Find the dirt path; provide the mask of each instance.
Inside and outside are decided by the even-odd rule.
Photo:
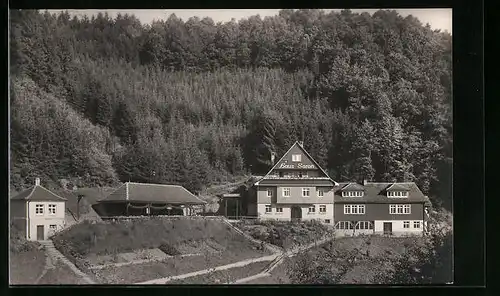
[[[210,273],[216,271],[224,270],[236,267],[240,267],[248,265],[252,263],[266,261],[272,261],[278,257],[278,254],[274,254],[272,255],[256,258],[244,260],[226,265],[206,269],[198,271],[180,275],[162,278],[148,281],[144,282],[136,283],[135,284],[143,285],[148,284],[164,284],[172,280],[182,279],[191,277]]]
[[[34,283],[35,285],[39,283],[39,282],[48,271],[55,268],[55,266],[53,260],[46,250],[45,252],[46,262],[45,266],[43,270]]]

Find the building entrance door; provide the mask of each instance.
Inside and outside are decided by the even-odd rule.
[[[300,221],[302,217],[302,209],[298,206],[292,206],[291,209],[291,218],[292,220],[296,220]]]
[[[392,223],[390,222],[384,222],[383,224],[383,228],[384,234],[388,235],[392,235]]]
[[[37,240],[43,240],[45,239],[44,230],[44,225],[37,225]]]

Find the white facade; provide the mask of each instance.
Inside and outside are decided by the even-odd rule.
[[[333,213],[334,209],[333,204],[318,204],[308,205],[300,204],[290,205],[270,204],[259,203],[257,206],[258,215],[260,219],[265,220],[274,220],[291,221],[291,211],[292,207],[300,207],[302,215],[301,220],[305,221],[310,220],[316,220],[324,223],[333,224]],[[271,206],[271,212],[266,212],[266,206]],[[320,212],[320,206],[325,206],[325,212]],[[314,207],[315,211],[310,213],[309,207]],[[283,212],[278,212],[276,208],[281,208]]]
[[[47,239],[58,231],[62,230],[65,226],[65,201],[28,201],[27,214],[27,240],[39,240],[41,237],[41,233],[43,230],[43,240]]]
[[[392,233],[395,235],[404,235],[409,234],[422,235],[424,230],[424,220],[374,220],[374,229],[375,233],[384,234],[384,223],[392,223]],[[405,224],[409,226],[405,229]],[[414,227],[418,225],[420,227]]]

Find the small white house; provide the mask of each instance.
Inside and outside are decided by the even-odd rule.
[[[66,199],[53,193],[40,185],[40,179],[36,178],[34,186],[28,189],[23,191],[10,199],[10,220],[16,226],[17,230],[25,234],[26,240],[47,240],[51,235],[65,227],[65,219]]]

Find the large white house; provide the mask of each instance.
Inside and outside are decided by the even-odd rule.
[[[65,208],[66,199],[53,193],[40,185],[40,179],[36,178],[34,186],[28,189],[23,191],[10,199],[10,219],[17,229],[17,231],[24,233],[27,240],[45,240],[57,231],[63,229],[65,225]]]
[[[256,199],[257,214],[261,220],[272,219],[289,221],[293,219],[308,220],[314,219],[329,224],[334,224],[334,187],[339,185],[328,176],[328,175],[310,155],[303,147],[301,143],[295,142],[290,148],[274,165],[268,173],[254,184],[257,192],[257,201]]]

